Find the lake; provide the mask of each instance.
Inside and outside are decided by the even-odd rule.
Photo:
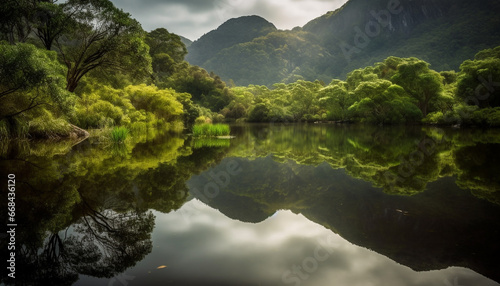
[[[2,282],[7,285],[288,285],[433,285],[446,286],[499,285],[500,227],[500,130],[460,129],[414,126],[321,125],[248,124],[231,126],[232,139],[194,139],[187,135],[159,134],[146,132],[121,145],[103,144],[91,139],[73,146],[74,142],[38,142],[18,141],[0,144],[2,185],[7,186],[8,174],[15,175],[15,281],[2,270]],[[7,210],[2,212],[4,227],[0,252],[5,262],[9,258]],[[7,190],[2,187],[2,210],[8,209]]]

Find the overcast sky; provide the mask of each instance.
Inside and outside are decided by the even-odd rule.
[[[148,31],[161,27],[166,28],[170,31],[195,41],[204,34],[216,28],[229,19],[242,16],[253,15],[258,15],[273,23],[279,29],[291,29],[297,26],[302,26],[313,19],[342,6],[348,0],[111,0],[116,6],[129,13],[142,24],[143,28]]]

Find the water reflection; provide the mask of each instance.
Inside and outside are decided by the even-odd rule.
[[[287,283],[292,276],[282,277],[286,271],[292,272],[295,266],[300,268],[305,278],[299,285],[452,285],[455,280],[461,285],[498,285],[492,281],[464,268],[454,267],[443,270],[420,273],[412,270],[368,249],[355,246],[319,224],[311,223],[305,216],[288,211],[279,211],[271,218],[257,224],[249,224],[234,220],[196,200],[192,200],[179,210],[167,215],[155,212],[157,228],[153,234],[154,250],[136,267],[127,271],[126,276],[134,279],[127,281],[132,285],[298,285],[294,283]],[[320,254],[326,258],[313,268],[303,267],[304,261],[313,256],[320,247]],[[106,285],[107,281],[85,278],[75,285]],[[188,211],[197,210],[197,214],[186,219],[184,208]],[[162,265],[168,266],[162,269],[156,269]]]
[[[227,186],[214,198],[203,197],[206,203],[222,212],[228,217],[242,221],[258,223],[268,218],[278,210],[285,209],[300,213],[312,221],[322,225],[345,238],[352,243],[369,248],[417,271],[424,271],[446,268],[452,266],[465,266],[499,281],[496,258],[500,255],[496,242],[500,239],[499,227],[500,209],[496,206],[477,198],[456,186],[452,178],[445,178],[428,185],[428,191],[411,197],[389,195],[371,186],[371,183],[350,177],[342,170],[335,170],[329,165],[325,163],[315,166],[300,165],[293,161],[282,163],[274,161],[271,156],[253,160],[234,158],[223,160],[219,166],[208,171],[216,174],[222,171],[227,160],[235,160],[244,172],[231,180]],[[188,183],[191,189],[201,189],[211,181],[212,177],[205,174],[193,176]]]
[[[395,127],[294,125],[233,125],[234,140],[200,142],[183,136],[149,134],[125,145],[99,145],[91,141],[73,146],[72,142],[44,143],[20,141],[1,145],[1,173],[15,173],[18,180],[18,241],[24,248],[18,254],[20,275],[15,285],[42,285],[48,281],[53,285],[104,285],[132,277],[131,285],[163,285],[168,282],[186,285],[295,285],[298,278],[302,285],[331,285],[332,280],[341,285],[387,284],[410,285],[452,285],[458,276],[459,285],[499,285],[489,279],[500,281],[495,260],[498,255],[500,200],[496,149],[500,143],[500,130],[449,130],[415,127],[401,128]],[[330,255],[316,266],[308,257],[313,257],[319,244],[326,248],[321,251]],[[316,268],[314,273],[294,273],[294,265],[307,269]],[[7,258],[6,242],[2,239],[0,254]],[[325,245],[330,239],[335,251],[330,253]],[[2,273],[2,282],[11,283]],[[5,199],[0,204],[3,209],[7,207]]]

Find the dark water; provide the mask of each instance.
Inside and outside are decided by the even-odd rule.
[[[232,125],[233,140],[195,140],[187,136],[144,134],[124,145],[98,144],[89,140],[75,146],[70,142],[13,142],[1,145],[2,185],[7,186],[7,173],[16,175],[16,279],[7,279],[6,266],[2,267],[2,281],[8,285],[345,285],[499,285],[500,231],[500,130],[457,130],[433,128],[312,125]],[[2,240],[0,253],[4,262],[9,258],[7,228],[7,189],[2,187]]]

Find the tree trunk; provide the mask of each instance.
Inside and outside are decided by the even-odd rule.
[[[78,81],[77,83],[76,79],[72,78],[68,78],[67,81],[67,85],[66,89],[71,92],[74,92],[78,85]]]

